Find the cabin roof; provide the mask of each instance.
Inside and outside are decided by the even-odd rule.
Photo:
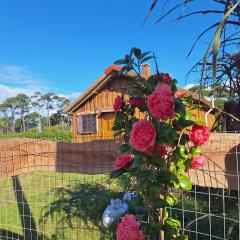
[[[108,67],[100,77],[82,94],[72,103],[66,108],[65,107],[64,112],[69,114],[73,114],[75,110],[81,106],[88,99],[96,93],[104,86],[113,79],[114,73],[118,73],[121,69],[120,67],[114,65],[109,67]],[[211,108],[212,106],[211,102],[206,100],[203,98],[199,96],[199,94],[190,91],[185,89],[179,88],[178,88],[177,92],[181,94],[192,95],[193,99],[196,103],[200,101],[200,104],[207,108]],[[133,79],[136,77],[136,73],[133,71],[129,71],[129,72],[121,74],[121,76]]]
[[[113,76],[114,73],[118,73],[121,69],[120,67],[114,65],[109,67],[108,67],[100,77],[82,94],[72,103],[66,108],[64,110],[65,113],[72,114],[76,108],[77,108],[82,105],[82,104],[99,90],[105,85],[112,80]],[[121,74],[121,76],[124,76],[133,79],[137,76],[136,75],[134,71],[129,71],[129,72]]]

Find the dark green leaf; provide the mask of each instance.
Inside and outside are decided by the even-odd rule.
[[[175,112],[181,115],[184,115],[186,111],[185,109],[185,105],[183,103],[181,99],[175,99]]]
[[[182,127],[182,128],[186,128],[190,126],[195,125],[195,122],[191,120],[187,120],[183,118],[180,118],[178,121],[178,125]]]
[[[136,156],[133,161],[132,168],[136,168],[140,167],[141,164],[143,160],[143,157],[139,156]]]
[[[122,60],[116,60],[114,63],[114,64],[119,65],[126,64],[127,63],[125,59],[120,59]]]
[[[137,48],[134,48],[133,52],[137,59],[140,59],[141,55],[141,50]]]
[[[127,171],[124,169],[117,169],[119,170],[115,170],[111,172],[110,177],[112,178],[116,178],[120,176],[121,175]]]
[[[129,151],[130,149],[130,148],[129,144],[124,144],[120,146],[119,150],[121,153],[125,153]]]

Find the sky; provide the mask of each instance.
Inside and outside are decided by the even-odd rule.
[[[0,4],[0,101],[7,97],[23,92],[31,95],[34,91],[49,92],[54,92],[60,95],[66,96],[73,100],[77,97],[104,72],[104,70],[116,60],[122,58],[133,47],[137,47],[145,51],[153,51],[157,57],[159,67],[161,72],[168,72],[176,78],[181,86],[195,82],[198,74],[193,74],[186,81],[186,73],[203,54],[207,47],[207,42],[202,41],[195,49],[190,57],[186,59],[187,54],[198,33],[204,29],[204,25],[215,19],[211,17],[195,17],[178,23],[174,22],[166,22],[161,25],[155,23],[162,11],[162,7],[158,6],[142,28],[141,24],[152,2],[148,0],[108,0],[100,1],[94,0],[90,1],[76,0],[2,0]],[[196,0],[196,8],[202,8],[209,7],[209,1]],[[179,9],[184,13],[187,9]],[[154,72],[154,64],[151,71]]]

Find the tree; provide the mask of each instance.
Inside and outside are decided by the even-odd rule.
[[[70,100],[65,97],[62,97],[56,96],[57,104],[56,103],[57,108],[57,112],[59,113],[61,120],[61,124],[64,125],[64,117],[66,120],[66,117],[64,115],[64,109],[70,104]]]
[[[30,98],[25,94],[24,94],[21,93],[16,96],[16,100],[18,113],[20,117],[21,121],[21,131],[26,131],[26,127],[25,118],[26,114],[29,113],[30,107]]]
[[[50,117],[50,110],[54,109],[54,102],[56,99],[56,95],[53,93],[45,93],[47,94],[43,94],[40,99],[42,101],[43,105],[47,111],[47,122],[48,126],[51,126]]]
[[[33,96],[30,97],[31,101],[31,104],[35,111],[36,115],[35,115],[38,119],[38,129],[40,133],[42,129],[41,122],[41,116],[40,111],[43,105],[42,106],[41,100],[42,94],[39,92],[35,92]]]
[[[7,133],[11,132],[10,131],[10,124],[11,120],[9,116],[9,113],[7,105],[5,103],[1,103],[3,104],[0,104],[0,111],[3,116],[4,117],[0,119],[2,119],[2,128],[4,125],[5,129],[4,132]]]
[[[12,128],[11,130],[13,134],[15,131],[15,123],[17,106],[17,98],[15,97],[11,97],[6,99],[5,100],[3,103],[10,113],[11,115],[11,126],[12,124],[11,128]]]
[[[225,88],[223,91],[222,86],[220,83],[214,83],[209,87],[205,88],[201,88],[201,86],[197,84],[190,88],[189,89],[190,91],[198,93],[202,92],[203,97],[208,97],[206,98],[214,99],[214,105],[219,108],[223,110],[224,106],[224,102],[229,99],[230,95],[230,93],[229,89]]]

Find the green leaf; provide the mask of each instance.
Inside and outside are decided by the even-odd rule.
[[[167,218],[164,223],[168,226],[172,228],[178,229],[181,228],[181,224],[179,220],[171,218]]]
[[[186,109],[185,111],[185,106],[182,101],[181,99],[175,99],[175,112],[181,115],[185,115]]]
[[[120,176],[121,175],[127,171],[124,169],[118,169],[113,171],[112,171],[110,175],[111,178],[116,178]]]
[[[159,197],[157,200],[156,198],[152,204],[157,208],[164,208],[165,206],[165,201],[163,199],[159,199]]]
[[[161,193],[162,192],[161,187],[159,183],[153,183],[148,186],[148,190],[149,194],[151,194],[155,199],[155,196]]]
[[[132,168],[136,168],[140,167],[141,164],[143,160],[143,157],[139,156],[136,156],[133,161]]]
[[[145,58],[145,57],[151,53],[151,51],[146,51],[148,52],[145,52],[141,54],[141,59]]]
[[[202,151],[202,147],[200,146],[196,147],[193,148],[193,153],[191,154],[196,155],[200,155]]]
[[[141,50],[137,48],[134,48],[133,52],[137,59],[140,59],[141,57]]]
[[[139,62],[142,63],[143,63],[153,58],[152,56],[148,56],[144,58]]]
[[[166,202],[171,206],[173,206],[176,202],[177,201],[176,197],[172,194],[171,193],[167,195],[166,198]]]
[[[195,125],[207,126],[206,125],[206,123],[204,121],[198,120],[196,122],[195,120]]]
[[[115,118],[117,122],[121,122],[125,120],[126,118],[127,120],[127,115],[122,112],[118,112],[117,111],[116,116]]]
[[[212,59],[213,65],[213,76],[215,79],[216,75],[217,57],[217,56],[220,46],[221,41],[221,37],[222,31],[224,27],[226,19],[230,16],[233,11],[237,8],[240,3],[240,2],[237,2],[227,11],[221,20],[216,31],[214,36],[213,53],[213,61]]]
[[[185,146],[181,145],[179,145],[179,150],[180,156],[185,156],[186,155],[185,152]]]
[[[190,126],[195,125],[195,122],[191,120],[187,120],[181,117],[178,121],[178,125],[182,127],[182,128],[186,128]]]
[[[185,119],[187,120],[191,120],[191,119],[193,115],[193,113],[189,111],[187,111],[185,115]]]
[[[129,151],[130,149],[130,145],[128,144],[124,144],[120,146],[119,150],[121,153],[125,153]]]
[[[192,184],[190,180],[187,176],[183,175],[179,177],[179,182],[182,189],[189,191],[192,189]]]
[[[121,60],[117,60],[113,63],[117,65],[122,65],[127,63],[128,62],[124,59],[119,59]]]
[[[175,239],[178,240],[189,240],[189,237],[186,235],[182,235],[180,236],[179,236]]]

